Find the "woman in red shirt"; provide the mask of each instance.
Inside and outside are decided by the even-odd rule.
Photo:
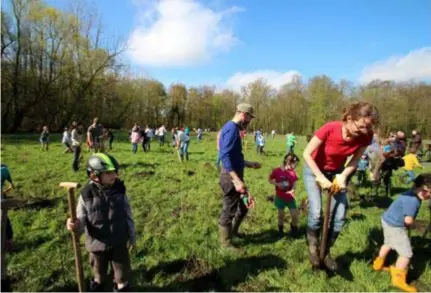
[[[373,136],[373,126],[377,124],[379,119],[378,110],[372,105],[366,102],[356,102],[346,108],[341,121],[335,121],[327,123],[317,130],[304,151],[303,155],[305,162],[303,170],[304,183],[308,197],[309,206],[307,235],[310,262],[315,267],[321,266],[318,254],[318,246],[321,224],[322,202],[322,189],[326,190],[331,188],[334,183],[336,189],[342,190],[334,195],[331,204],[331,220],[325,254],[324,264],[328,269],[333,271],[337,270],[337,264],[330,256],[330,248],[335,242],[343,226],[347,207],[346,184],[347,179],[355,170],[359,160],[367,147],[371,143]],[[352,155],[354,155],[346,167],[346,159]]]

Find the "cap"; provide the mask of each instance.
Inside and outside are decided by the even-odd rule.
[[[236,108],[236,111],[240,112],[244,112],[247,113],[254,118],[255,118],[254,111],[253,107],[249,104],[245,103],[240,103],[242,104],[238,104]]]

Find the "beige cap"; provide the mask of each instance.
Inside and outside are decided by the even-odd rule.
[[[236,111],[240,112],[244,112],[247,113],[254,118],[255,118],[254,111],[253,107],[249,104],[245,103],[240,103],[242,104],[238,104],[236,108]]]

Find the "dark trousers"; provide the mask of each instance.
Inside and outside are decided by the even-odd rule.
[[[247,214],[248,210],[244,203],[240,198],[241,194],[235,190],[232,180],[231,176],[227,173],[222,171],[220,175],[220,185],[223,192],[223,206],[219,222],[219,226],[227,227],[231,226],[234,218],[238,220],[242,220]]]
[[[109,140],[109,149],[112,150],[112,145],[114,138],[115,137],[111,137]]]
[[[359,170],[357,171],[358,183],[360,184],[364,184],[366,180],[366,170]]]
[[[81,147],[79,146],[74,146],[73,149],[74,154],[73,158],[73,162],[72,166],[74,171],[78,171],[79,167],[79,160],[81,151]]]
[[[165,137],[163,136],[159,136],[159,146],[164,146],[165,141]]]

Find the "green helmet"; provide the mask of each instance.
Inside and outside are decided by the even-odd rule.
[[[88,159],[87,164],[87,172],[88,174],[92,172],[96,175],[100,175],[101,173],[106,172],[113,171],[118,172],[120,166],[119,165],[116,159],[110,155],[102,153],[95,153]]]

